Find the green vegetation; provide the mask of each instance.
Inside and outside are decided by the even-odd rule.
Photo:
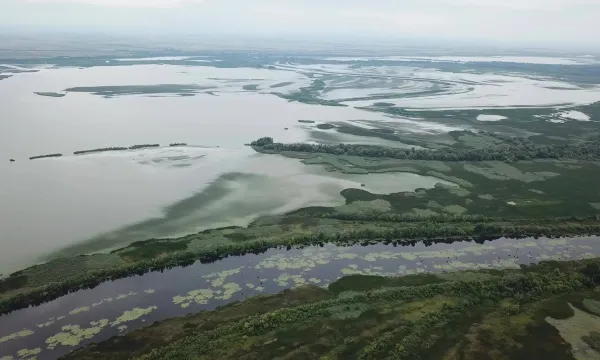
[[[136,85],[114,86],[77,87],[70,88],[63,90],[66,92],[77,92],[90,93],[108,98],[116,96],[129,95],[167,94],[189,95],[193,96],[203,90],[213,89],[215,87],[209,86],[202,86],[190,84],[159,84],[157,85]]]
[[[73,155],[81,155],[85,154],[105,152],[114,151],[137,150],[138,149],[158,147],[161,145],[159,144],[138,144],[140,145],[135,145],[128,147],[110,147],[93,149],[87,150],[83,150],[75,151]],[[188,145],[183,143],[174,143],[169,146],[183,146]]]
[[[36,95],[50,97],[62,97],[66,96],[66,94],[53,92],[34,92]]]
[[[138,145],[134,145],[128,148],[131,150],[141,149],[146,148],[160,147],[160,144],[140,144]]]
[[[136,243],[113,254],[119,256],[121,260],[104,262],[100,268],[95,267],[57,276],[55,282],[43,283],[48,277],[32,274],[33,270],[41,270],[54,267],[52,262],[15,273],[0,282],[0,313],[7,313],[21,308],[46,302],[73,291],[96,286],[101,282],[174,267],[190,265],[197,261],[204,263],[213,262],[230,256],[264,252],[270,248],[315,245],[327,243],[342,245],[367,244],[381,242],[408,245],[421,241],[428,243],[449,243],[466,240],[471,242],[474,238],[479,242],[500,237],[524,237],[589,235],[600,234],[600,222],[588,219],[577,219],[542,222],[526,221],[522,223],[490,221],[458,221],[458,217],[456,222],[432,222],[428,221],[382,224],[374,226],[343,227],[345,231],[335,232],[321,232],[318,228],[313,232],[290,237],[261,238],[254,240],[249,239],[211,246],[205,246],[192,250],[190,245],[194,240],[193,236],[184,237],[179,240],[154,240],[147,242]],[[39,286],[40,282],[46,285]]]
[[[176,147],[187,146],[187,143],[172,143],[168,145],[171,147]]]
[[[335,128],[336,126],[331,124],[325,123],[324,124],[320,124],[316,125],[317,128],[322,130],[326,130]]]
[[[598,134],[589,135],[579,143],[575,144],[538,145],[525,138],[512,137],[496,133],[485,133],[485,135],[494,137],[502,141],[503,145],[493,147],[475,148],[446,148],[439,150],[394,148],[378,146],[341,144],[335,145],[311,144],[290,144],[274,143],[272,138],[266,137],[254,141],[250,144],[258,151],[279,153],[284,151],[308,153],[321,153],[337,155],[348,155],[381,158],[421,160],[458,161],[485,161],[494,160],[508,162],[514,162],[520,160],[547,159],[571,159],[594,160],[600,159],[600,142]]]
[[[320,97],[321,93],[325,90],[326,84],[323,80],[315,79],[309,86],[301,88],[297,92],[289,93],[272,93],[272,94],[291,101],[295,101],[308,104],[315,104],[329,106],[348,106],[337,101],[329,100],[325,100]]]
[[[87,150],[83,150],[75,151],[74,154],[75,155],[104,152],[111,151],[121,151],[128,150],[128,148],[126,147],[108,147],[106,148],[102,148]]]
[[[59,153],[55,153],[53,154],[41,155],[35,156],[28,158],[31,160],[45,158],[60,157],[64,156],[63,155]]]
[[[581,305],[585,299],[599,299],[600,295],[594,290],[600,279],[600,259],[572,262],[549,262],[524,267],[519,270],[487,271],[434,275],[428,274],[394,278],[355,275],[338,280],[325,289],[311,285],[285,291],[276,295],[260,296],[219,308],[157,323],[149,327],[90,346],[66,356],[64,360],[103,359],[276,359],[465,359],[469,360],[546,358],[556,360],[576,360],[570,347],[584,341],[594,348],[598,343],[598,320]],[[583,317],[589,317],[584,326],[569,328],[568,334],[562,324]]]
[[[599,353],[600,353],[600,332],[594,331],[592,331],[589,335],[585,336],[582,337],[582,340],[586,342],[591,348]]]

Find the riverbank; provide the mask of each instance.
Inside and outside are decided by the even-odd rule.
[[[542,238],[503,238],[477,242],[461,241],[416,242],[409,244],[378,243],[341,246],[330,244],[285,248],[272,248],[261,253],[228,257],[212,263],[196,262],[189,266],[172,268],[105,282],[93,288],[76,291],[39,306],[22,309],[0,317],[1,338],[6,336],[0,356],[16,356],[21,349],[41,347],[42,351],[36,356],[41,360],[51,360],[84,346],[143,328],[155,322],[213,310],[254,297],[277,293],[309,284],[332,289],[340,278],[351,275],[361,275],[390,277],[420,274],[426,275],[430,278],[445,277],[445,273],[467,270],[471,273],[504,271],[542,262],[588,259],[600,255],[597,245],[598,237]],[[10,334],[19,334],[24,330],[31,331],[30,336],[13,338]]]
[[[207,312],[201,312],[157,323],[152,326],[96,344],[70,354],[62,359],[139,359],[194,358],[203,359],[278,358],[293,356],[315,359],[378,359],[390,357],[396,359],[433,358],[458,359],[491,359],[492,353],[503,358],[525,358],[533,354],[553,359],[571,359],[575,336],[584,340],[576,343],[580,346],[596,346],[591,334],[600,326],[597,309],[600,297],[594,289],[599,279],[600,259],[571,262],[550,262],[524,267],[519,270],[487,271],[412,275],[401,277],[389,277],[354,275],[341,278],[324,289],[311,284],[274,295],[256,297]],[[573,329],[567,334],[565,329],[575,323],[586,324]],[[515,346],[503,346],[508,342]]]
[[[82,256],[68,259],[61,259],[14,273],[0,282],[0,314],[8,313],[25,307],[39,305],[74,291],[94,287],[103,282],[175,267],[190,265],[197,261],[204,263],[210,263],[227,257],[252,253],[259,254],[271,248],[316,245],[331,243],[339,245],[351,245],[361,243],[396,243],[401,245],[412,244],[422,241],[451,243],[457,241],[471,241],[507,237],[571,236],[600,234],[600,221],[590,220],[561,222],[516,224],[493,222],[472,222],[438,223],[426,221],[414,223],[364,223],[352,229],[331,233],[317,231],[302,235],[264,239],[238,239],[234,242],[215,245],[201,246],[195,249],[189,245],[196,239],[194,235],[177,239],[159,240],[135,243],[130,246],[107,255]],[[95,267],[86,268],[84,264],[89,261],[95,263]],[[206,235],[211,235],[213,231],[196,234],[200,238]],[[33,284],[45,284],[33,287]],[[50,273],[52,279],[47,278]]]

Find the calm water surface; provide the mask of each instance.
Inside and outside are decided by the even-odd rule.
[[[433,187],[438,180],[409,174],[377,175],[364,177],[332,173],[300,164],[298,160],[258,155],[244,144],[263,136],[272,136],[283,142],[311,141],[315,128],[297,121],[309,119],[319,122],[362,120],[376,121],[390,119],[380,115],[347,107],[332,107],[291,103],[268,93],[272,84],[287,82],[293,83],[276,91],[290,91],[310,83],[309,79],[295,72],[254,69],[220,69],[208,67],[142,65],[112,67],[43,69],[39,72],[18,74],[0,82],[2,117],[0,124],[0,173],[3,179],[0,194],[0,272],[5,274],[46,259],[51,255],[95,252],[123,246],[133,241],[162,236],[177,236],[217,226],[245,225],[260,215],[281,213],[306,206],[328,206],[344,204],[340,190],[367,184],[367,190],[377,193],[388,193]],[[59,92],[72,87],[144,85],[157,84],[193,84],[212,88],[213,94],[200,93],[192,97],[182,97],[175,94],[132,95],[109,98],[89,93],[71,92],[60,98],[39,96],[33,92]],[[72,154],[76,150],[150,143],[166,144],[183,141],[193,146],[182,148],[163,148],[27,161],[30,156],[52,153]],[[150,226],[130,231],[128,227],[150,219],[159,219]],[[258,91],[245,91],[243,86],[258,83]]]
[[[482,244],[463,242],[448,244],[401,246],[383,245],[340,247],[330,245],[300,249],[272,249],[262,254],[228,258],[211,264],[200,264],[132,277],[102,284],[94,289],[79,291],[37,307],[25,309],[0,317],[0,339],[10,339],[0,343],[0,356],[14,356],[22,349],[40,349],[39,359],[54,359],[84,345],[106,339],[150,324],[156,321],[205,310],[262,293],[277,293],[284,289],[307,284],[325,286],[347,274],[391,275],[491,268],[515,268],[522,264],[528,264],[551,259],[563,260],[596,257],[600,255],[597,243],[600,237],[553,238],[500,239]],[[23,330],[24,337],[14,336]]]

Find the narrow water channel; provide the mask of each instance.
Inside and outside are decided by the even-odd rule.
[[[545,260],[568,260],[600,256],[600,248],[596,246],[600,237],[586,237],[549,239],[514,239],[502,238],[482,244],[471,242],[456,242],[452,244],[435,244],[428,246],[422,243],[411,246],[378,245],[342,247],[331,245],[307,247],[302,249],[272,249],[262,254],[232,257],[210,264],[196,264],[160,272],[154,272],[105,283],[93,289],[79,291],[39,306],[20,310],[0,317],[0,359],[31,359],[30,354],[36,354],[38,360],[55,359],[89,343],[101,341],[165,319],[203,310],[209,310],[228,303],[264,293],[276,293],[288,288],[308,284],[325,286],[343,276],[353,274],[392,275],[492,268],[512,268]]]

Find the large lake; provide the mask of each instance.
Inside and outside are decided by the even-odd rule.
[[[0,81],[2,116],[0,123],[0,172],[2,179],[0,192],[0,273],[7,273],[46,259],[49,255],[94,252],[122,246],[133,241],[159,236],[175,236],[218,226],[245,225],[260,215],[280,213],[311,205],[340,205],[344,203],[340,190],[366,183],[366,190],[376,193],[388,193],[432,187],[440,180],[409,174],[383,174],[363,176],[332,173],[318,167],[302,165],[298,160],[257,154],[244,144],[263,136],[272,136],[283,142],[316,141],[314,124],[298,123],[300,119],[324,122],[363,120],[368,121],[391,121],[387,117],[349,107],[333,107],[295,103],[257,91],[246,91],[244,85],[257,84],[266,89],[273,85],[281,92],[293,90],[311,83],[309,79],[295,72],[259,69],[139,65],[89,68],[46,68],[34,73],[20,73]],[[61,92],[67,88],[103,86],[152,86],[158,84],[195,84],[204,89],[194,96],[181,96],[176,93],[163,93],[106,97],[84,91],[70,92],[64,97],[39,96],[35,92]],[[73,151],[127,145],[157,143],[167,146],[154,149],[72,156]],[[158,219],[153,226],[110,238],[113,231],[152,218]],[[63,158],[27,160],[31,156],[63,152]],[[343,141],[369,143],[374,139],[348,136]],[[169,148],[168,143],[187,142],[189,147]],[[103,234],[111,240],[98,242],[92,239]]]

